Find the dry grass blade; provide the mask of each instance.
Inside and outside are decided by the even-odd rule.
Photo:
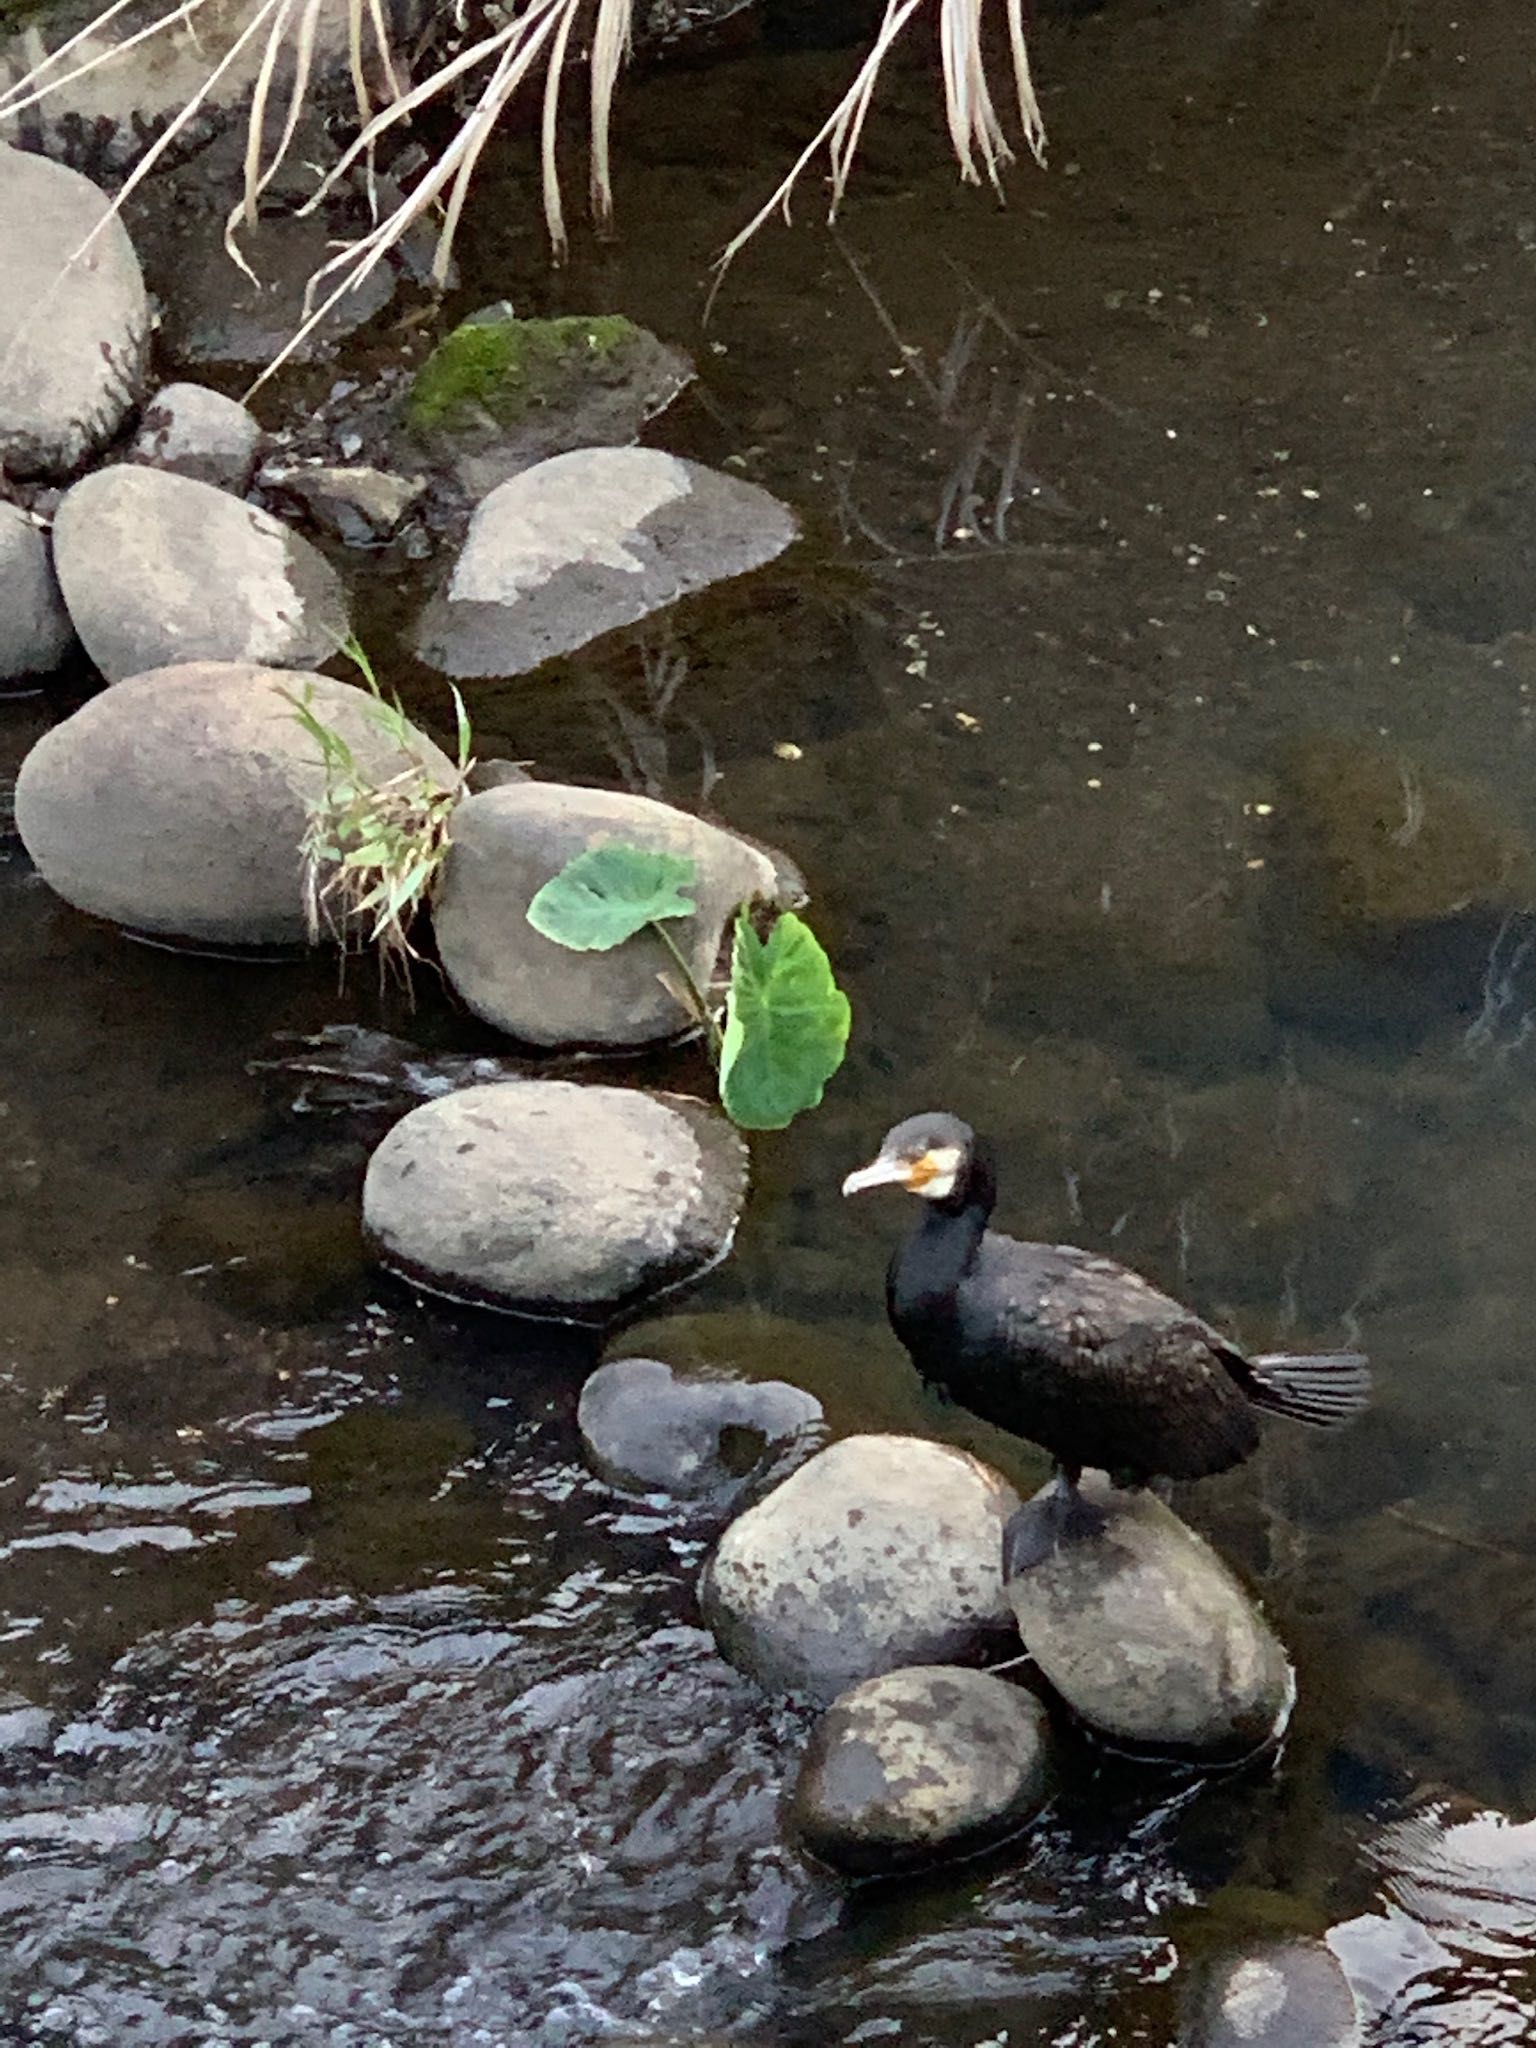
[[[604,230],[612,225],[613,203],[610,160],[611,107],[618,76],[630,53],[632,23],[631,0],[599,0],[590,53],[590,205],[595,222]]]
[[[568,248],[558,167],[558,117],[568,41],[576,19],[576,8],[570,8],[562,17],[546,71],[541,127],[541,173],[545,222],[553,259],[556,263],[563,262]]]

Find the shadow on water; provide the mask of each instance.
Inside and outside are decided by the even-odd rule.
[[[1300,1670],[1301,1707],[1282,1757],[1204,1788],[1079,1757],[1049,1820],[1020,1849],[929,1882],[843,1896],[785,1843],[778,1805],[802,1725],[715,1660],[692,1599],[709,1515],[605,1488],[579,1465],[573,1412],[591,1344],[428,1304],[370,1269],[357,1230],[357,1186],[390,1106],[249,1067],[338,1022],[404,1032],[434,1053],[505,1054],[428,987],[414,1017],[312,964],[238,968],[129,948],[55,904],[0,836],[0,1174],[0,1910],[9,2042],[65,2045],[665,2042],[1172,2043],[1188,1963],[1270,1936],[1331,1936],[1382,2042],[1529,2038],[1536,1752],[1531,1613],[1536,1078],[1530,605],[1532,268],[1528,10],[1132,1],[1041,25],[1053,171],[1015,177],[1006,214],[953,182],[925,61],[892,74],[841,234],[773,228],[738,265],[701,335],[700,278],[848,69],[778,15],[768,45],[634,82],[619,111],[623,239],[547,272],[522,140],[489,165],[452,314],[510,295],[523,311],[618,307],[697,350],[703,377],[655,438],[759,478],[800,509],[808,537],[774,569],[526,680],[474,689],[481,750],[712,807],[802,863],[859,1019],[849,1066],[816,1118],[755,1146],[755,1192],[734,1259],[622,1344],[801,1382],[840,1429],[897,1426],[967,1442],[1027,1482],[1037,1464],[916,1389],[878,1305],[890,1216],[843,1214],[840,1177],[897,1114],[944,1103],[990,1129],[1005,1164],[1003,1226],[1116,1251],[1259,1345],[1364,1339],[1380,1369],[1376,1411],[1337,1443],[1274,1435],[1252,1467],[1201,1488],[1189,1512],[1258,1583]],[[418,572],[380,557],[364,599],[376,659],[419,601]],[[0,786],[49,714],[0,704]],[[441,723],[441,687],[400,660],[407,697]],[[398,343],[386,324],[344,366],[365,373]],[[687,1086],[686,1052],[645,1072]]]

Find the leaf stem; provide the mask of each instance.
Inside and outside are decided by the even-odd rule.
[[[712,1059],[718,1071],[723,1052],[723,1040],[719,1027],[683,953],[661,921],[651,920],[650,927],[669,953],[683,981],[689,1003],[697,1019],[705,1029]]]

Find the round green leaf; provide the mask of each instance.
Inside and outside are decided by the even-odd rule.
[[[736,1125],[746,1129],[779,1129],[822,1099],[824,1087],[843,1061],[850,1022],[849,1000],[837,986],[826,953],[808,926],[792,912],[779,916],[766,942],[759,938],[745,909],[737,916],[732,949],[732,975],[719,1075],[722,1104]]]
[[[610,951],[651,922],[692,916],[698,905],[680,892],[696,880],[696,864],[689,857],[616,843],[592,847],[575,857],[535,893],[525,916],[539,933],[571,951]]]

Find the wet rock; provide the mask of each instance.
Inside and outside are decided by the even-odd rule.
[[[54,1737],[54,1719],[46,1709],[29,1703],[16,1694],[0,1695],[0,1766],[13,1759],[19,1759],[51,1748]]]
[[[618,446],[633,443],[642,425],[668,406],[696,374],[688,358],[621,314],[519,320],[504,303],[475,314],[442,340],[415,377],[406,405],[406,422],[435,465],[447,464],[463,491],[477,500],[511,477],[548,457],[586,446]]]
[[[746,1383],[737,1380],[678,1377],[662,1360],[624,1356],[601,1365],[584,1384],[578,1407],[578,1423],[589,1460],[602,1477],[622,1489],[639,1492],[662,1491],[679,1496],[729,1498],[760,1473],[774,1452],[809,1437],[821,1423],[823,1410],[814,1396],[782,1381]]]
[[[325,781],[314,743],[300,728],[287,692],[308,689],[317,714],[342,733],[368,771],[383,779],[410,763],[380,727],[367,692],[329,678],[238,664],[195,662],[135,676],[98,695],[50,732],[29,752],[18,778],[15,813],[22,837],[43,878],[71,905],[136,932],[205,945],[297,945],[306,937],[298,848],[308,808]],[[426,772],[452,783],[452,764],[421,735],[414,754]]]
[[[894,1872],[979,1851],[1017,1831],[1037,1812],[1046,1795],[1048,1778],[1047,1722],[1034,1696],[1001,1678],[956,1666],[931,1665],[902,1668],[867,1680],[837,1698],[813,1731],[793,1794],[791,1821],[813,1855],[852,1876]]]
[[[405,477],[367,465],[354,466],[310,465],[267,465],[261,476],[262,486],[296,502],[319,525],[350,546],[375,546],[392,537],[422,493],[425,481],[418,477]]]
[[[77,173],[0,142],[0,276],[5,282],[0,308],[0,468],[17,477],[68,475],[111,438],[142,390],[149,324],[145,287],[133,246],[119,220],[109,219],[106,195]]]
[[[452,677],[515,675],[650,614],[688,593],[772,561],[795,538],[797,523],[786,507],[754,485],[653,449],[602,447],[554,456],[500,485],[479,505],[445,593],[430,604],[418,626],[416,644],[422,659]]]
[[[305,300],[311,278],[335,252],[335,227],[321,212],[313,215],[280,214],[264,217],[253,231],[242,230],[239,245],[258,283],[232,270],[219,226],[211,221],[185,246],[168,309],[167,344],[181,362],[253,369],[265,366],[292,342],[305,320]],[[326,355],[339,339],[363,326],[390,302],[398,279],[388,262],[377,265],[300,343],[291,359],[303,363]]]
[[[58,667],[74,644],[75,635],[54,574],[47,537],[21,509],[0,500],[0,693],[8,686],[43,676]]]
[[[262,430],[252,413],[237,400],[205,385],[181,381],[162,388],[146,406],[130,452],[132,461],[171,472],[241,495],[252,481]]]
[[[688,1013],[658,980],[670,961],[654,934],[644,931],[607,953],[575,953],[543,937],[527,923],[526,910],[538,888],[589,846],[616,841],[687,855],[696,862],[698,915],[673,927],[700,987],[709,984],[726,921],[743,898],[776,895],[775,867],[764,853],[722,829],[646,797],[527,780],[468,797],[455,815],[452,845],[433,915],[442,967],[468,1006],[484,1020],[533,1045],[627,1046],[666,1039],[689,1027]]]
[[[92,660],[112,682],[161,666],[192,661],[259,663],[274,667],[309,668],[333,656],[350,632],[345,594],[335,572],[313,546],[266,513],[204,483],[135,465],[124,465],[88,476],[70,491],[59,508],[54,534],[56,570],[73,623]]]
[[[1295,750],[1287,764],[1281,788],[1284,854],[1315,920],[1344,935],[1385,936],[1479,910],[1502,912],[1536,905],[1536,848],[1486,791],[1421,766],[1406,756],[1371,744],[1328,737]]]
[[[706,1615],[723,1655],[772,1690],[800,1691],[824,1701],[874,1675],[914,1663],[975,1661],[1006,1633],[1008,1612],[1001,1579],[1001,1533],[1019,1498],[1001,1477],[963,1452],[917,1437],[862,1435],[830,1445],[730,1525],[710,1561],[700,1590]]]
[[[608,1087],[539,1081],[471,1087],[415,1109],[394,1126],[370,1159],[364,1190],[364,1225],[382,1263],[431,1292],[524,1315],[600,1325],[639,1300],[699,1275],[728,1252],[748,1180],[746,1147],[723,1116],[690,1098]]]
[[[1180,2041],[1188,2048],[1358,2048],[1362,2035],[1360,2018],[1351,1987],[1337,1959],[1322,1942],[1292,1940],[1271,1944],[1209,1964],[1197,1973],[1185,2002]]]
[[[1056,1542],[1044,1514],[1055,1498],[1051,1488],[1035,1496],[1009,1530],[1009,1557],[1031,1559],[1012,1573],[1006,1590],[1025,1646],[1046,1680],[1079,1717],[1116,1748],[1223,1762],[1250,1754],[1282,1734],[1294,1701],[1294,1677],[1283,1649],[1243,1587],[1207,1544],[1150,1492],[1118,1492],[1096,1475],[1086,1476],[1083,1491],[1104,1511],[1104,1528]]]

